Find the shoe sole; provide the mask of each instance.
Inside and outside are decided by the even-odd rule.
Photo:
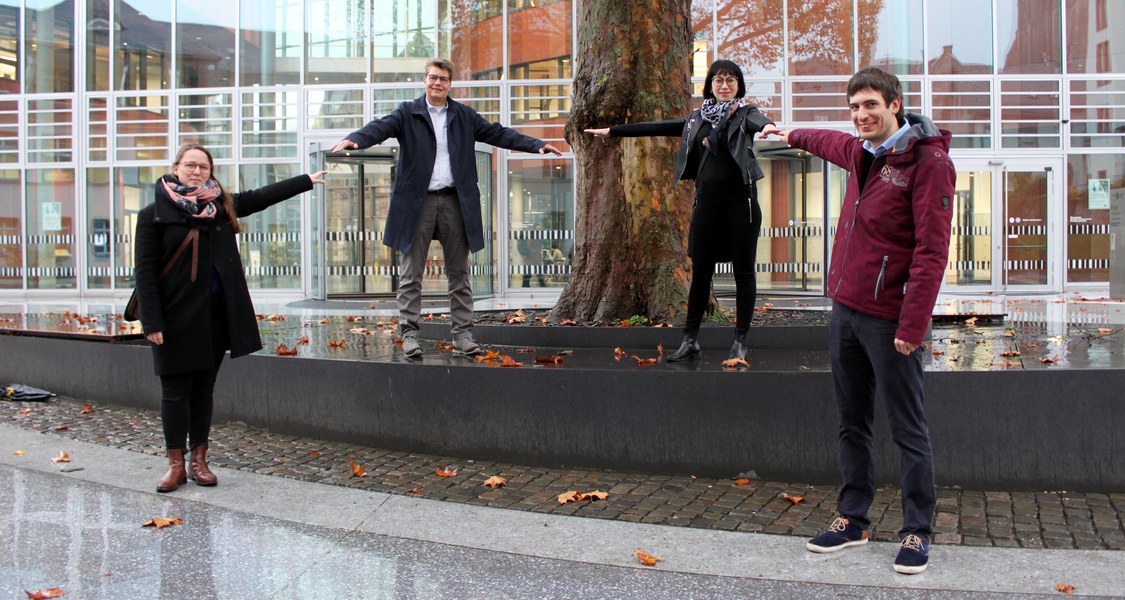
[[[420,349],[414,350],[416,351],[406,353],[405,356],[409,358],[421,358],[423,355],[423,351]]]
[[[811,542],[807,542],[806,546],[809,551],[816,553],[824,554],[836,552],[849,547],[866,544],[869,540],[869,538],[864,538],[859,540],[847,542],[834,546],[829,547],[816,545]]]
[[[478,349],[473,351],[465,351],[453,350],[452,353],[458,356],[472,357],[482,355],[485,353],[483,349]]]
[[[928,566],[928,563],[923,565],[917,566],[910,566],[894,564],[894,569],[897,573],[904,574],[917,574],[922,572],[926,570]]]

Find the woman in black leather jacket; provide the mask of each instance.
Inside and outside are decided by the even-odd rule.
[[[688,253],[692,260],[692,275],[682,344],[666,361],[673,362],[694,359],[699,353],[698,333],[708,302],[716,263],[731,261],[736,284],[736,335],[728,358],[745,358],[748,332],[753,315],[756,293],[754,266],[762,216],[754,183],[764,176],[752,150],[753,137],[767,124],[773,124],[756,107],[742,103],[746,88],[742,70],[733,61],[719,60],[711,64],[703,90],[704,102],[685,119],[627,124],[585,131],[597,137],[681,136],[681,145],[675,167],[678,180],[696,180],[696,194],[689,234]]]

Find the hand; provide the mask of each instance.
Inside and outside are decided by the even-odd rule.
[[[589,129],[585,129],[584,132],[592,135],[595,137],[610,137],[610,128],[591,128]]]
[[[919,346],[902,340],[898,338],[895,338],[894,343],[896,351],[906,356],[908,356],[914,352]]]
[[[163,345],[163,332],[153,332],[155,333],[146,334],[145,336],[152,344],[157,345]]]
[[[763,139],[770,135],[778,135],[784,143],[788,143],[788,136],[791,130],[783,130],[772,124],[767,124],[761,131],[759,135],[759,139]]]
[[[324,176],[328,171],[322,170],[308,175],[310,179],[313,184],[322,184],[326,183]]]
[[[355,149],[359,146],[354,142],[350,140],[345,139],[342,140],[332,147],[331,152],[339,152],[343,150],[350,149]]]
[[[546,144],[538,150],[540,154],[545,154],[549,152],[557,156],[561,156],[562,153],[560,151],[550,144]]]

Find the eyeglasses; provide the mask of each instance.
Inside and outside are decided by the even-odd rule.
[[[737,87],[738,83],[738,79],[733,77],[727,77],[717,76],[712,78],[712,82],[714,86],[720,86],[725,85],[729,87]]]
[[[426,77],[427,80],[433,82],[439,82],[443,84],[448,84],[452,81],[450,77],[442,76],[431,74],[427,74]]]
[[[180,162],[179,166],[190,172],[192,172],[198,169],[201,173],[206,173],[210,172],[211,168],[209,165],[200,163],[190,162]]]

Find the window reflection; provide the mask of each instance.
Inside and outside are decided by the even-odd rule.
[[[241,72],[241,84],[246,85],[275,85],[296,84],[300,82],[300,57],[302,49],[302,21],[304,6],[303,0],[259,0],[254,2],[241,2],[241,35],[239,56]]]
[[[742,68],[746,77],[765,76],[782,76],[784,67],[783,17],[782,0],[717,0],[716,35],[717,57],[730,59]]]
[[[46,7],[39,3],[39,9],[29,5],[26,9],[25,31],[26,81],[25,93],[60,93],[73,91],[74,23],[74,5],[68,2],[58,2]]]
[[[20,289],[23,285],[22,278],[23,274],[21,205],[20,170],[4,169],[0,171],[0,198],[4,199],[0,204],[0,289]]]
[[[7,93],[20,93],[18,66],[20,32],[19,2],[11,0],[2,0],[0,4],[0,92]]]
[[[449,30],[442,30],[439,36],[439,55],[450,57],[455,66],[454,80],[484,79],[499,80],[502,73],[503,57],[503,30],[502,7],[500,0],[441,0],[439,4],[439,15],[448,16]]]
[[[130,1],[114,0],[114,26],[115,48],[114,66],[115,90],[161,90],[169,87],[169,79],[172,31],[171,22],[171,3],[148,0],[136,0]]]
[[[1125,5],[1116,0],[1066,0],[1067,40],[1067,71],[1071,73],[1125,73],[1125,28],[1120,24],[1125,23]]]
[[[87,20],[85,31],[86,40],[85,45],[86,91],[106,91],[110,89],[109,72],[110,57],[109,36],[112,27],[109,18],[109,0],[86,0]]]
[[[788,24],[789,74],[795,76],[851,75],[854,71],[852,57],[854,52],[852,21],[852,2],[848,0],[790,0],[788,4]],[[860,30],[864,35],[871,36],[874,29],[860,25]]]
[[[177,42],[176,57],[179,88],[234,86],[235,50],[235,32],[237,28],[237,14],[229,10],[230,0],[177,0]]]
[[[300,288],[301,244],[301,198],[293,198],[250,216],[239,218],[243,230],[239,237],[239,245],[248,285],[252,288]],[[259,164],[240,166],[237,187],[233,191],[256,189],[300,174],[299,164]]]
[[[941,2],[930,2],[927,6],[927,56],[930,74],[946,74],[991,73],[993,65],[992,40],[993,31],[991,5],[973,0],[948,0]]]
[[[531,159],[509,161],[509,275],[507,285],[511,288],[563,287],[568,280],[573,253],[573,231],[574,215],[572,163],[565,159]]]
[[[112,264],[112,249],[115,245],[114,229],[111,227],[112,219],[110,168],[91,168],[86,170],[86,215],[87,222],[86,245],[86,259],[87,265],[86,280],[88,287],[98,289],[111,288],[113,279]]]
[[[1000,55],[1002,59],[1000,73],[1057,73],[1061,72],[1060,53],[1060,7],[1057,0],[997,0],[997,38]]]
[[[858,49],[861,69],[872,66],[900,75],[922,73],[922,43],[923,35],[922,0],[860,0],[858,4],[858,25],[860,40]]]
[[[368,6],[364,0],[307,0],[306,5],[306,43],[307,67],[306,84],[362,83],[367,80]]]
[[[435,55],[436,23],[435,4],[430,0],[398,0],[377,10],[374,22],[373,47],[374,67],[373,82],[416,81],[424,71],[426,62]]]
[[[509,30],[509,61],[512,79],[531,78],[555,78],[570,77],[570,58],[572,54],[571,13],[571,0],[558,0],[545,6],[538,6],[533,10],[511,10],[511,4],[508,16]]]
[[[74,171],[70,169],[52,169],[48,170],[30,170],[26,172],[26,195],[27,237],[25,245],[28,272],[27,285],[28,289],[64,289],[75,288],[77,281],[75,267],[77,249],[74,244],[75,224],[75,201],[76,195]]]
[[[1110,242],[1110,202],[1125,185],[1125,154],[1104,154],[1100,155],[1070,155],[1067,165],[1068,184],[1067,195],[1067,283],[1094,282],[1104,282],[1109,280]]]

